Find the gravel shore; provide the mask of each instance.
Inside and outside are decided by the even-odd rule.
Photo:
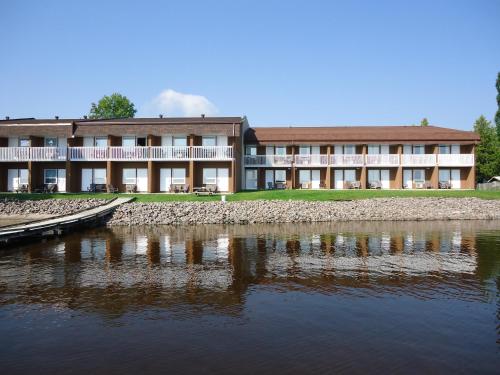
[[[131,203],[120,206],[114,213],[107,225],[111,226],[128,225],[163,225],[232,224],[273,223],[323,222],[344,221],[371,221],[394,220],[398,221],[421,220],[477,220],[500,219],[500,200],[483,200],[475,198],[381,198],[373,199],[346,201],[266,201],[262,200],[233,202],[173,202],[151,203]]]
[[[53,216],[66,215],[74,213],[101,205],[107,202],[107,200],[101,199],[57,199],[35,200],[22,200],[11,199],[7,200],[0,200],[0,217],[26,215],[34,216],[39,215],[44,217]]]

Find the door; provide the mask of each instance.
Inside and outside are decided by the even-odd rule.
[[[356,149],[355,145],[345,145],[344,148],[344,154],[351,155],[355,154],[356,153]]]
[[[274,146],[266,146],[266,155],[271,156],[269,155],[274,155]]]
[[[265,189],[270,189],[274,188],[274,171],[272,170],[265,170]]]
[[[105,184],[107,183],[107,179],[106,172],[107,172],[106,168],[97,168],[93,170],[93,180],[92,182],[96,184]]]
[[[81,191],[88,191],[92,182],[92,169],[88,168],[83,168],[81,174]]]
[[[372,169],[368,170],[368,183],[380,182],[380,171],[376,169]]]
[[[259,187],[258,186],[257,180],[258,182],[257,173],[257,169],[246,169],[246,174],[245,176],[246,184],[245,188],[248,190],[255,190]]]
[[[312,146],[311,149],[311,154],[318,155],[320,154],[320,146]]]
[[[19,169],[19,184],[29,185],[29,173],[28,169]]]
[[[94,147],[94,138],[92,137],[84,137],[83,140],[83,147]]]
[[[343,172],[343,170],[336,169],[335,171],[334,169],[334,183],[335,189],[344,189]]]
[[[355,182],[356,180],[356,171],[352,169],[347,169],[349,170],[344,170],[344,181],[347,182]]]
[[[311,173],[311,184],[312,189],[319,189],[320,187],[320,170],[312,170]]]
[[[228,137],[224,135],[218,135],[217,138],[217,146],[228,146]]]
[[[380,154],[389,154],[389,145],[385,144],[387,145],[380,145]]]
[[[227,168],[218,168],[217,171],[217,183],[218,191],[226,192],[229,191],[229,169]]]
[[[308,184],[311,180],[310,170],[299,170],[299,183],[302,187],[302,184]]]
[[[451,185],[452,189],[460,189],[461,187],[460,170],[458,169],[452,169],[451,172]]]
[[[172,184],[171,177],[171,169],[169,168],[161,168],[160,171],[160,191],[163,192],[168,192],[171,184]]]
[[[19,173],[18,169],[8,169],[8,191],[13,191],[18,188],[19,182],[19,178],[18,173]]]
[[[408,154],[408,155],[413,153],[413,150],[412,145],[408,144],[404,144],[403,147],[403,154]]]
[[[451,183],[450,169],[439,169],[439,173],[438,174],[440,183]]]
[[[58,169],[57,176],[57,191],[60,192],[66,192],[66,170],[64,169]]]
[[[388,169],[384,169],[380,171],[381,179],[381,184],[383,189],[389,189],[390,187],[390,173]]]
[[[454,144],[452,145],[451,146],[451,154],[460,154],[460,145]]]
[[[135,137],[129,136],[126,136],[122,137],[122,147],[135,147],[136,145],[136,141]]]
[[[137,171],[137,191],[140,192],[147,192],[148,190],[148,180],[147,169],[145,168],[138,168]]]
[[[410,169],[404,169],[403,174],[403,186],[409,189],[412,189],[413,187],[412,170]]]
[[[277,182],[286,183],[286,170],[275,170],[274,173],[275,177],[274,181],[275,183]]]

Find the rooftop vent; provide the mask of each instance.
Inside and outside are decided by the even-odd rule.
[[[86,115],[84,115],[83,118],[86,119],[89,117]]]
[[[163,114],[159,114],[159,118],[163,118]]]
[[[55,118],[55,120],[59,120],[59,116],[56,115]]]
[[[205,118],[205,114],[201,114],[201,118],[205,119],[203,118]]]
[[[9,116],[5,116],[5,120],[9,120],[11,118]]]

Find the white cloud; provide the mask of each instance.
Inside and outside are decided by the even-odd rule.
[[[159,114],[162,114],[166,116],[199,116],[202,114],[209,116],[217,114],[218,110],[214,104],[204,96],[198,95],[181,93],[171,89],[166,89],[144,106],[144,111],[149,115],[155,116]]]

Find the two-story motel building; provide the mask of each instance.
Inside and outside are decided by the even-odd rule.
[[[441,188],[470,189],[475,188],[475,145],[480,141],[477,133],[430,126],[300,127],[250,127],[245,117],[201,117],[194,118],[142,118],[99,120],[75,119],[8,119],[0,121],[0,191],[16,191],[18,185],[23,184],[33,191],[46,184],[56,184],[59,192],[74,192],[87,191],[92,184],[107,184],[125,192],[125,185],[134,184],[138,192],[169,192],[171,184],[185,184],[191,192],[197,187],[216,184],[219,192],[277,188],[340,189],[376,186],[385,189]]]

